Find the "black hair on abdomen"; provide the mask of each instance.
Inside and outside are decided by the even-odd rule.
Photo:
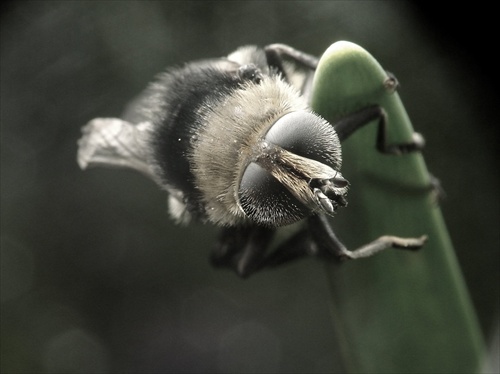
[[[202,216],[204,212],[199,194],[195,186],[192,167],[189,156],[192,152],[192,144],[201,126],[207,125],[203,120],[207,111],[216,109],[217,105],[241,85],[242,81],[232,63],[220,62],[216,64],[202,63],[189,64],[182,68],[164,73],[152,88],[156,92],[154,100],[158,100],[155,107],[157,111],[153,116],[154,129],[151,141],[153,149],[152,154],[163,182],[183,192],[187,206],[191,213]]]

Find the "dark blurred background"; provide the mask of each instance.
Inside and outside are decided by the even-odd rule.
[[[321,264],[312,258],[242,281],[229,271],[212,270],[207,259],[217,230],[199,225],[178,228],[168,219],[165,195],[151,182],[135,172],[100,169],[80,171],[75,159],[81,125],[96,117],[119,117],[125,105],[164,67],[199,58],[226,55],[240,45],[282,42],[319,56],[336,40],[349,40],[364,47],[401,81],[400,93],[415,129],[427,137],[425,157],[429,169],[440,178],[448,196],[441,206],[482,329],[488,342],[498,333],[499,280],[498,119],[496,113],[499,103],[487,62],[491,59],[476,43],[482,30],[468,27],[468,21],[479,15],[469,9],[461,18],[408,2],[278,1],[274,2],[104,1],[25,2],[2,2],[1,39],[1,372],[12,372],[310,372],[335,372],[334,339],[331,335],[327,283]]]

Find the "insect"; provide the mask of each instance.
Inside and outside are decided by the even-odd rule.
[[[212,262],[215,266],[232,268],[242,278],[262,269],[277,266],[307,255],[328,259],[355,259],[369,256],[388,248],[416,250],[424,245],[427,237],[406,238],[383,236],[355,250],[348,250],[337,238],[326,219],[345,205],[349,184],[340,171],[342,161],[340,143],[365,124],[378,120],[378,133],[375,145],[379,152],[397,155],[418,151],[424,146],[423,138],[415,132],[411,142],[403,144],[386,144],[386,115],[381,107],[371,106],[351,115],[332,125],[311,110],[308,104],[312,81],[319,59],[284,44],[273,44],[262,48],[251,46],[242,47],[225,57],[192,62],[161,73],[128,108],[122,118],[96,118],[83,127],[77,157],[81,169],[94,166],[124,167],[139,170],[168,192],[169,212],[176,221],[184,223],[201,220],[221,227],[221,232],[212,252]],[[270,251],[270,244],[277,230],[300,221],[304,223],[292,236]],[[397,81],[390,75],[385,86],[393,90]]]

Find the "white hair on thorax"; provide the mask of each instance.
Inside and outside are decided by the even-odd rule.
[[[281,117],[287,113],[294,111],[309,111],[306,101],[300,95],[298,91],[284,81],[277,75],[263,77],[259,83],[249,82],[244,85],[208,111],[204,119],[204,123],[193,145],[193,152],[190,156],[194,171],[196,188],[200,191],[206,207],[206,213],[209,221],[218,225],[229,226],[244,223],[249,221],[240,206],[238,200],[238,194],[239,182],[254,150],[269,128]]]

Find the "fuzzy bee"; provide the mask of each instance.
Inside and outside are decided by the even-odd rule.
[[[234,269],[238,275],[245,277],[263,268],[276,266],[306,255],[313,255],[328,259],[355,259],[369,256],[386,248],[419,249],[427,237],[411,238],[384,236],[355,250],[347,250],[332,231],[327,218],[346,205],[348,183],[341,173],[341,142],[362,126],[378,118],[378,135],[375,144],[379,151],[395,155],[421,150],[424,139],[415,132],[412,142],[403,144],[385,144],[385,112],[378,106],[368,107],[332,125],[311,110],[308,103],[314,73],[318,63],[317,58],[282,44],[273,44],[265,47],[245,46],[223,58],[208,59],[169,69],[158,77],[128,108],[122,118],[96,118],[83,127],[77,158],[80,168],[99,166],[132,168],[143,173],[168,192],[169,212],[176,221],[186,223],[196,219],[222,227],[221,233],[212,253],[213,265]],[[270,251],[270,244],[277,230],[299,221],[305,223],[290,237]],[[385,86],[394,88],[397,82],[390,76]]]

